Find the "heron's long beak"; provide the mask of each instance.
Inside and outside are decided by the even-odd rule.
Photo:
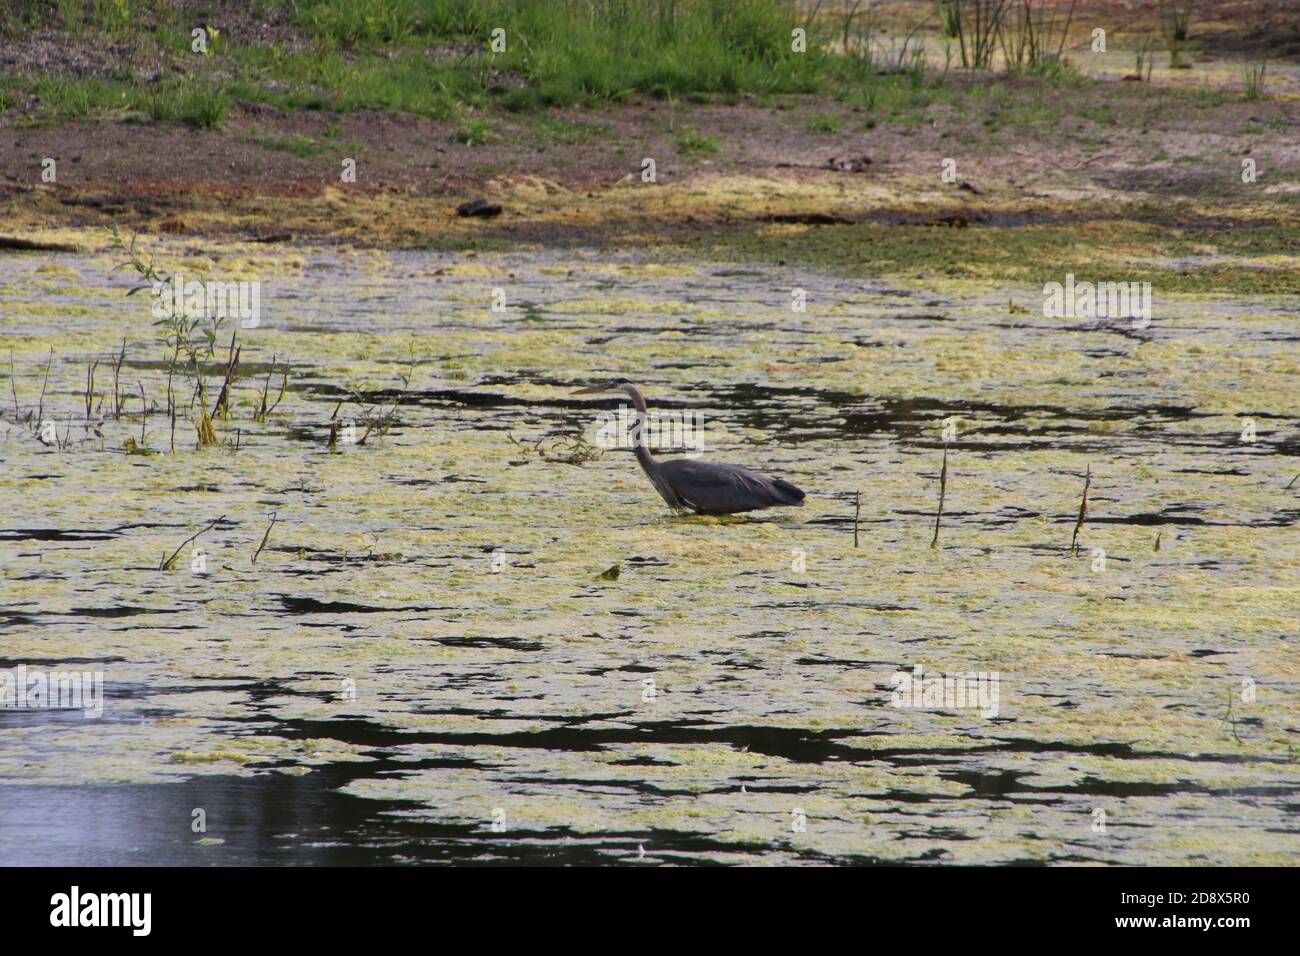
[[[572,395],[580,395],[600,393],[612,390],[609,385],[597,385],[576,390],[570,393]]]

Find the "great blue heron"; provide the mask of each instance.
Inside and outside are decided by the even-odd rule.
[[[636,386],[626,379],[615,379],[605,383],[577,390],[573,394],[582,395],[621,390],[630,397],[638,413],[632,432],[636,458],[662,497],[673,510],[688,510],[703,515],[724,515],[763,509],[776,506],[802,506],[805,493],[797,487],[781,479],[768,478],[735,465],[680,459],[660,462],[651,455],[645,437],[645,427],[648,411],[644,398]]]

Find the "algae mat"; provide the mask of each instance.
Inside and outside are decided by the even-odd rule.
[[[1294,299],[1160,297],[1149,322],[1043,317],[1041,289],[868,284],[787,268],[665,260],[603,250],[441,254],[176,245],[157,249],[173,269],[262,281],[261,324],[239,332],[240,366],[216,446],[197,450],[181,369],[174,445],[166,404],[168,361],[147,303],[107,254],[0,257],[0,365],[4,366],[0,539],[0,668],[102,673],[103,715],[35,708],[0,710],[0,859],[9,862],[483,862],[1293,864],[1300,849],[1300,666],[1297,662],[1300,489],[1300,340]],[[571,389],[617,373],[639,382],[653,409],[704,421],[705,456],[784,476],[809,492],[805,507],[731,519],[670,516],[625,449],[571,456],[619,403],[570,397]],[[997,700],[895,699],[898,673],[985,676]],[[938,548],[931,548],[943,450],[949,463]],[[227,364],[225,335],[208,370],[209,403]],[[1088,516],[1071,548],[1086,474]]]

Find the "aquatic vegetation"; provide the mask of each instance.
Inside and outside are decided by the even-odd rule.
[[[1297,611],[1294,383],[1300,372],[1285,293],[1170,293],[1143,333],[1102,321],[1041,316],[1041,286],[954,278],[849,280],[801,259],[784,265],[590,249],[453,252],[352,250],[301,245],[285,253],[262,325],[240,333],[244,374],[229,376],[225,406],[241,442],[143,457],[119,451],[140,434],[143,393],[165,394],[170,349],[157,358],[141,296],[124,296],[116,250],[0,258],[0,350],[14,353],[0,427],[0,489],[23,506],[0,524],[6,659],[95,661],[106,677],[105,720],[4,725],[0,791],[31,783],[126,786],[161,813],[197,805],[187,779],[243,803],[285,798],[279,780],[401,820],[403,853],[486,852],[521,861],[540,848],[576,860],[617,859],[642,844],[650,860],[1274,863],[1293,859],[1288,810],[1300,786],[1294,739],[1300,671],[1291,643]],[[641,375],[652,407],[702,411],[709,457],[774,469],[809,491],[805,509],[744,519],[672,518],[621,451],[587,457],[596,421],[567,394],[593,370]],[[999,713],[893,705],[893,676],[920,664],[926,674],[1000,673]],[[212,830],[211,861],[249,852],[234,833]],[[944,448],[949,452],[940,548],[931,549]],[[343,417],[383,430],[383,441],[346,442]],[[57,421],[62,445],[40,443],[21,418]],[[187,242],[158,239],[159,262],[181,261]],[[122,414],[87,415],[87,395],[111,413],[116,368]],[[210,241],[207,256],[233,260],[252,251]],[[808,312],[791,312],[786,289],[806,289]],[[506,311],[489,308],[491,287],[509,285]],[[1091,474],[1085,523],[1078,527],[1083,476]]]
[[[227,398],[231,379],[239,363],[233,334],[231,340],[231,350],[224,379],[211,413],[207,409],[207,391],[202,363],[214,359],[217,335],[221,332],[226,316],[206,309],[190,310],[179,289],[168,311],[153,324],[161,329],[161,342],[171,354],[168,361],[167,398],[173,433],[178,404],[172,390],[172,378],[180,359],[192,376],[199,413],[195,426],[200,447],[219,444],[219,439],[213,424],[213,418],[228,413]],[[137,236],[133,236],[129,244],[125,243],[115,224],[110,230],[114,246],[128,257],[118,268],[133,268],[149,282],[145,285],[134,287],[127,292],[128,296],[149,287],[155,294],[173,280],[171,276],[158,273],[153,256],[146,264],[136,249]],[[125,356],[125,339],[115,370],[114,397],[117,406],[117,373]],[[114,410],[120,418],[120,405]]]
[[[1256,100],[1262,95],[1267,67],[1267,60],[1261,60],[1246,64],[1243,68],[1243,87],[1245,99]]]
[[[529,443],[520,442],[511,435],[506,436],[526,455],[535,455],[548,462],[578,465],[599,459],[602,454],[601,450],[591,443],[580,433],[548,433]]]

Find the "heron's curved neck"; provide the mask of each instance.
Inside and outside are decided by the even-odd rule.
[[[648,421],[648,410],[644,398],[638,389],[632,385],[626,385],[621,388],[631,399],[637,411],[637,419],[632,428],[634,451],[639,463],[647,473],[652,473],[658,463],[650,453],[645,433]]]

